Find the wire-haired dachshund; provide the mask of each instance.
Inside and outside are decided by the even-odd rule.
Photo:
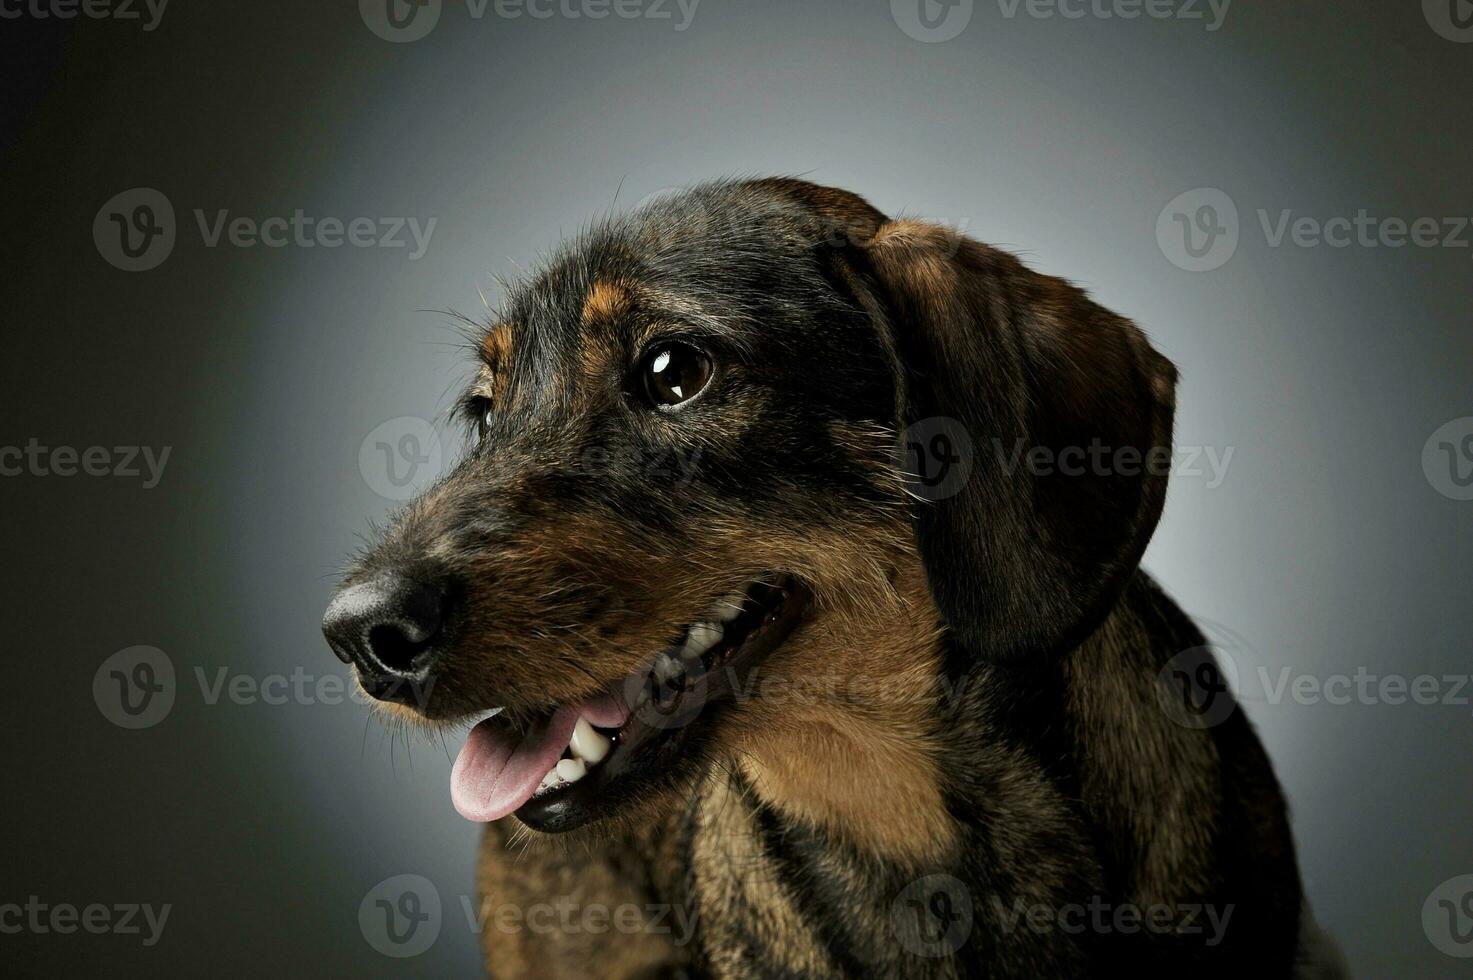
[[[1222,681],[1202,634],[1138,566],[1162,510],[1170,461],[1176,371],[1137,328],[1069,284],[935,224],[890,219],[853,193],[784,178],[710,183],[596,224],[518,288],[476,336],[477,374],[459,404],[471,445],[455,469],[408,506],[351,570],[323,621],[328,642],[389,713],[431,729],[471,726],[452,771],[451,800],[464,817],[488,824],[478,872],[487,969],[497,978],[677,977],[794,978],[1287,977],[1306,974],[1321,938],[1304,909],[1289,820],[1268,756]]]

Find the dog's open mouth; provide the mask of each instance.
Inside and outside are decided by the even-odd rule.
[[[452,799],[458,811],[468,819],[485,822],[513,814],[532,828],[550,833],[570,830],[617,809],[654,781],[675,779],[691,745],[724,702],[748,690],[748,679],[758,664],[784,641],[802,617],[810,596],[800,583],[790,578],[773,576],[754,583],[744,592],[717,603],[706,618],[687,627],[679,641],[659,653],[648,668],[627,678],[618,688],[590,701],[556,707],[528,730],[518,731],[496,714],[473,727],[452,771]]]

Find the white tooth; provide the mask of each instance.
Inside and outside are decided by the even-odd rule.
[[[655,660],[653,669],[656,676],[662,683],[671,684],[684,674],[684,668],[678,660],[667,653],[662,653]]]
[[[557,784],[558,780],[556,769],[555,768],[547,773],[543,778],[538,790],[545,790]]]
[[[611,741],[594,729],[586,719],[580,717],[577,721],[570,742],[570,748],[575,755],[586,763],[591,765],[602,761],[609,752]]]
[[[721,624],[703,623],[697,623],[689,629],[681,655],[684,659],[693,659],[700,656],[713,647],[723,638],[724,630]]]
[[[722,623],[729,623],[736,619],[742,612],[745,600],[744,593],[735,593],[717,603],[714,612],[714,617]]]
[[[556,767],[556,775],[561,779],[569,783],[574,782],[584,776],[587,770],[584,762],[579,759],[564,759],[559,761]]]

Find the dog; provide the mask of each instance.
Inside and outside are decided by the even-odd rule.
[[[485,964],[494,978],[983,978],[1310,975],[1320,938],[1304,903],[1286,805],[1264,749],[1231,697],[1203,635],[1138,565],[1166,498],[1177,372],[1134,324],[1096,305],[1080,289],[938,225],[889,218],[857,195],[790,177],[708,183],[594,225],[520,286],[475,337],[476,375],[458,406],[471,446],[452,471],[405,508],[348,572],[323,621],[329,645],[392,717],[433,730],[471,726],[450,778],[455,808],[486,827],[478,871]]]

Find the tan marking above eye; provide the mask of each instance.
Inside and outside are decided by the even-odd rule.
[[[471,387],[471,393],[497,402],[501,397],[504,377],[511,356],[512,326],[507,323],[500,323],[490,327],[482,338],[479,351],[482,361]]]
[[[488,368],[494,369],[509,357],[511,348],[511,324],[501,323],[489,328],[481,342],[481,354]]]
[[[603,280],[597,280],[587,295],[580,318],[585,325],[596,320],[615,317],[626,310],[630,302],[629,294],[622,286]]]

